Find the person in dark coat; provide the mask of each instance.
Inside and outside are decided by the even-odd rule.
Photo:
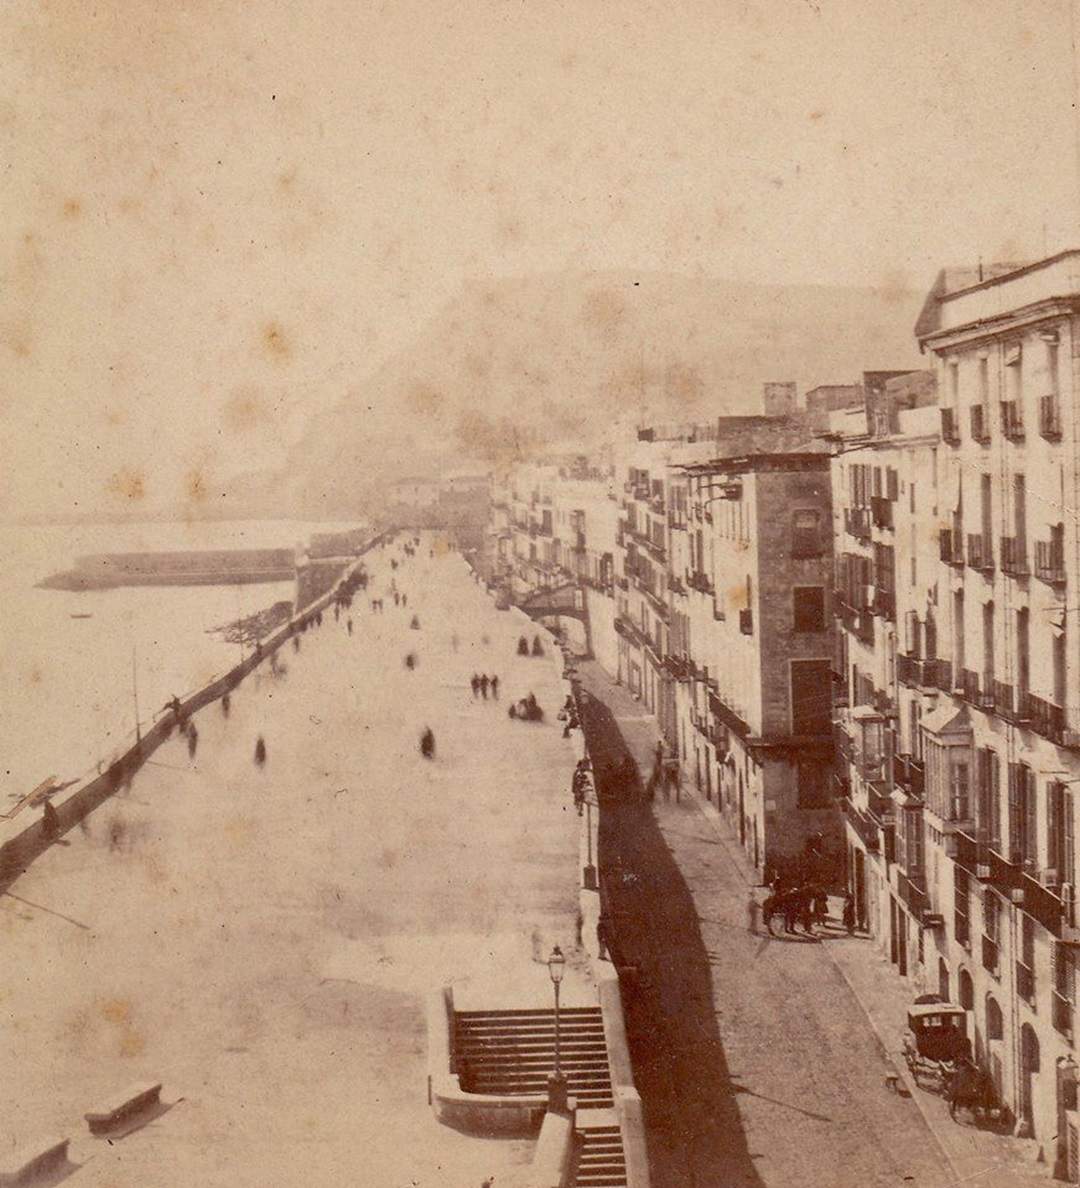
[[[187,733],[187,746],[190,759],[194,759],[197,750],[198,742],[198,732],[194,722],[191,722]]]
[[[534,638],[532,646],[532,654],[534,657],[544,655],[544,650],[538,635],[534,635]]]
[[[499,679],[497,675],[493,675],[490,680],[490,687],[493,700],[498,700]]]
[[[479,695],[479,683],[480,685],[479,677],[475,672],[471,678],[471,688],[474,699],[477,699]]]
[[[49,800],[45,800],[43,808],[43,827],[46,838],[54,839],[60,835],[61,829],[61,825],[59,815],[54,807]]]
[[[424,758],[431,760],[434,758],[435,750],[435,740],[434,735],[430,727],[426,727],[421,737],[420,744],[420,751]]]
[[[347,629],[349,636],[353,636],[353,621],[350,617],[346,622]]]
[[[482,698],[486,701],[488,696],[489,677],[485,674],[481,674],[479,681],[479,686]]]
[[[519,639],[517,649],[518,654],[526,656],[529,654],[529,647],[527,639],[522,635]]]
[[[845,895],[842,913],[842,922],[850,936],[854,933],[856,925],[856,917],[855,902],[850,892]]]
[[[254,754],[254,760],[257,766],[261,767],[265,764],[267,751],[265,742],[261,734],[257,739]]]

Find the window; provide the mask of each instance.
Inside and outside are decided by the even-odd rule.
[[[983,690],[986,694],[992,692],[992,684],[995,673],[994,635],[994,602],[986,602],[982,609],[983,615]]]
[[[797,766],[798,790],[798,807],[804,809],[827,808],[831,802],[829,784],[828,766],[821,763],[802,759]]]
[[[815,735],[828,734],[831,729],[831,680],[829,659],[791,661],[791,705],[792,733],[798,735]]]
[[[979,748],[977,755],[977,813],[976,828],[978,839],[1000,853],[1001,840],[1000,833],[1001,808],[1000,803],[1000,764],[996,752],[990,748]]]
[[[1046,843],[1048,868],[1056,872],[1056,884],[1073,882],[1073,865],[1072,794],[1067,785],[1057,781],[1052,781],[1047,784]]]
[[[1066,696],[1066,640],[1064,626],[1059,630],[1055,628],[1052,637],[1052,655],[1054,702],[1057,706],[1064,707]]]
[[[953,641],[954,685],[960,685],[961,673],[965,666],[964,596],[962,589],[953,593]]]
[[[989,555],[992,533],[992,475],[984,473],[981,477],[981,511],[982,515],[981,528],[984,541],[984,548]]]
[[[825,630],[824,587],[793,587],[793,610],[794,632],[805,633],[820,632]]]
[[[954,933],[956,941],[966,947],[970,947],[970,900],[968,876],[966,871],[958,865],[955,869],[954,882]]]
[[[1036,831],[1035,777],[1031,769],[1022,763],[1009,763],[1009,861],[1016,863],[1021,863],[1030,868],[1035,866]]]
[[[1026,508],[1026,483],[1025,476],[1021,474],[1015,474],[1013,481],[1013,492],[1014,534],[1017,544],[1018,556],[1022,558],[1026,556],[1026,529],[1027,525]]]
[[[1017,670],[1017,687],[1019,698],[1019,705],[1022,711],[1025,707],[1024,699],[1029,691],[1030,685],[1030,659],[1029,612],[1028,608],[1020,608],[1016,614]]]
[[[793,512],[792,531],[792,556],[805,558],[819,556],[821,552],[820,512],[810,509],[800,509]]]

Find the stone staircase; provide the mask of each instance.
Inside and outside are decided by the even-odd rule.
[[[627,1183],[625,1158],[620,1128],[614,1110],[586,1109],[577,1112],[576,1123],[579,1144],[573,1183],[577,1188],[625,1188]]]
[[[555,1032],[553,1009],[525,1009],[521,1010],[475,1010],[454,1012],[453,1050],[461,1088],[464,1092],[505,1096],[546,1094],[548,1078],[554,1072]],[[598,1007],[568,1007],[560,1009],[560,1069],[567,1082],[569,1095],[577,1099],[579,1110],[611,1109],[613,1101],[602,1015]]]

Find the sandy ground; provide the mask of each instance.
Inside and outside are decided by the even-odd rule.
[[[284,674],[264,675],[233,695],[229,717],[215,704],[196,717],[200,742],[193,762],[179,737],[159,751],[126,794],[107,804],[32,867],[0,901],[3,1149],[53,1133],[71,1135],[78,1185],[469,1185],[527,1158],[527,1144],[469,1139],[435,1123],[427,1104],[423,994],[450,977],[494,978],[516,954],[516,976],[546,993],[547,969],[530,958],[574,941],[578,823],[567,794],[574,755],[554,716],[560,703],[557,658],[519,658],[514,647],[523,623],[516,613],[497,612],[456,554],[430,559],[426,551],[392,576],[388,553],[371,561],[376,595],[395,577],[409,604],[374,615],[364,599],[353,606],[354,636],[332,618],[283,652]],[[141,1078],[161,1080],[175,1108],[112,1147],[87,1137],[81,1114],[103,1097]],[[549,714],[543,726],[510,721],[506,704],[532,689]],[[468,682],[474,668],[500,674],[500,702],[474,701]],[[423,760],[416,745],[425,724],[437,735],[436,760]],[[264,769],[252,763],[255,738],[262,733],[269,751]],[[419,657],[415,672],[402,664],[410,649]]]

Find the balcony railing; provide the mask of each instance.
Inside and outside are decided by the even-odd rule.
[[[893,529],[893,509],[892,502],[883,496],[871,496],[871,513],[873,525],[880,529]]]
[[[1041,436],[1050,441],[1060,441],[1062,434],[1059,400],[1056,394],[1051,393],[1040,398],[1039,405],[1039,429]]]
[[[989,420],[986,407],[982,404],[977,404],[972,406],[970,410],[971,432],[973,439],[984,444],[990,442],[990,431]]]
[[[1026,576],[1029,572],[1026,540],[1018,537],[1004,536],[1001,539],[1001,567],[1003,572],[1015,576]]]
[[[961,669],[959,675],[958,688],[963,698],[973,704],[979,704],[980,694],[980,684],[978,674],[971,670]]]
[[[1060,1033],[1071,1038],[1073,1032],[1073,1018],[1074,1010],[1073,1003],[1055,990],[1051,994],[1052,1008],[1052,1020],[1054,1028]]]
[[[1036,541],[1035,546],[1035,575],[1039,580],[1052,585],[1064,584],[1066,580],[1064,561],[1064,548],[1062,542],[1052,540],[1050,541]]]
[[[933,664],[934,685],[943,692],[951,692],[953,687],[952,666],[951,660],[937,659],[929,663]]]
[[[1021,441],[1024,437],[1024,429],[1022,413],[1022,407],[1017,400],[1005,400],[1000,402],[1001,418],[1001,427],[1004,436],[1010,440]]]
[[[1010,684],[996,679],[992,683],[992,694],[994,707],[998,715],[1009,720],[1015,720],[1017,716],[1014,687]]]
[[[893,756],[893,772],[894,782],[900,785],[912,796],[918,799],[922,799],[925,791],[925,771],[924,764],[914,759],[911,755],[903,754],[898,754]]]
[[[969,533],[967,537],[967,563],[972,568],[983,571],[989,571],[993,569],[993,553],[990,539],[981,534]]]
[[[929,901],[926,891],[917,880],[919,876],[917,872],[902,873],[898,872],[897,876],[899,893],[901,898],[907,905],[912,915],[916,920],[920,920],[923,914],[929,908]]]
[[[941,435],[944,442],[951,445],[958,445],[960,441],[959,430],[955,410],[948,408],[941,408]]]
[[[704,594],[711,595],[713,592],[713,586],[707,575],[700,571],[691,571],[687,573],[686,584],[689,588]]]
[[[889,620],[895,621],[895,593],[891,590],[874,588],[873,613]]]
[[[846,508],[844,515],[846,532],[853,537],[863,543],[867,543],[871,540],[870,518],[871,514],[870,508],[863,506]]]
[[[1029,722],[1032,730],[1058,744],[1064,743],[1065,727],[1065,715],[1062,707],[1047,701],[1029,692],[1025,692],[1021,699],[1021,711]]]
[[[944,563],[956,566],[962,566],[964,562],[960,533],[951,528],[942,528],[939,532],[940,558]]]

